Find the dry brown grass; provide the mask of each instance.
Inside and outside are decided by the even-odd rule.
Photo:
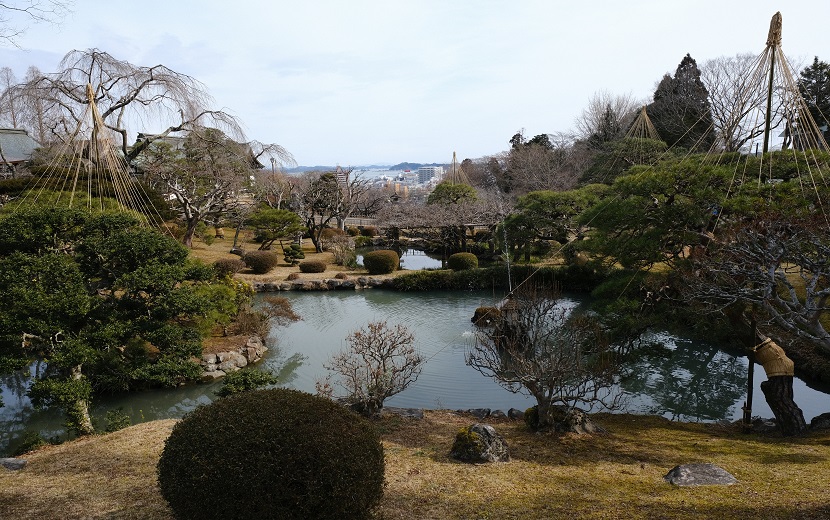
[[[610,433],[586,436],[534,434],[520,423],[506,420],[491,422],[510,444],[512,462],[486,465],[459,464],[447,456],[456,431],[475,420],[446,411],[428,411],[422,421],[387,416],[379,424],[385,445],[387,486],[378,517],[388,519],[671,518],[751,519],[830,518],[830,496],[826,493],[830,474],[830,432],[795,440],[743,434],[733,427],[669,422],[661,418],[623,415],[599,416],[596,420]],[[155,481],[155,465],[174,420],[141,424],[112,434],[92,437],[40,450],[25,457],[30,462],[22,472],[0,471],[0,518],[31,519],[58,518],[129,518],[168,519],[172,517],[159,494]],[[730,487],[675,488],[661,479],[677,463],[710,462],[725,468],[741,481]]]
[[[87,437],[56,446],[49,446],[24,456],[29,463],[22,471],[0,471],[0,519],[78,519],[82,518],[155,519],[172,519],[172,514],[160,495],[156,483],[155,466],[176,420],[165,420],[140,424],[111,434]]]

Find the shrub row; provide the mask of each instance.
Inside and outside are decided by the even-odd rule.
[[[350,236],[354,237],[358,236],[362,236],[371,238],[379,235],[379,229],[375,226],[367,226],[359,227],[351,226],[346,229],[346,233]]]
[[[455,290],[487,290],[495,288],[508,289],[508,275],[506,266],[494,266],[486,268],[457,271],[443,270],[430,271],[426,270],[416,271],[399,275],[391,282],[394,289],[401,291]],[[514,286],[520,281],[532,276],[536,283],[548,285],[558,285],[563,291],[590,292],[604,279],[605,273],[590,266],[573,266],[550,267],[512,266],[510,275]]]
[[[346,232],[338,228],[323,228],[320,234],[320,239],[323,240],[331,239],[333,237],[346,235]]]

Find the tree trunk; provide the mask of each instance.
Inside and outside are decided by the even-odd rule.
[[[79,397],[67,405],[67,412],[72,428],[76,429],[78,435],[90,435],[94,433],[94,428],[89,411],[89,400]],[[82,373],[82,365],[77,365],[71,369],[71,378],[74,380],[80,380],[84,377]]]
[[[555,426],[554,411],[546,399],[539,399],[537,396],[537,422],[535,426],[537,430],[546,430]]]
[[[316,253],[323,253],[322,245],[322,241],[321,237],[323,228],[318,229],[320,230],[315,230],[310,233],[310,237],[315,248]]]
[[[234,253],[240,251],[238,247],[238,242],[239,236],[243,226],[244,221],[240,221],[236,227],[233,243],[230,253]]]
[[[90,435],[95,432],[89,412],[89,402],[83,399],[79,399],[68,406],[68,415],[73,422],[72,427],[77,430],[78,435]]]
[[[784,436],[796,436],[805,433],[807,429],[806,423],[802,411],[793,400],[793,376],[771,376],[760,385],[767,401],[776,418],[776,422]]]
[[[197,226],[199,221],[198,219],[193,219],[188,221],[185,233],[182,240],[183,244],[188,248],[192,248],[192,240]]]

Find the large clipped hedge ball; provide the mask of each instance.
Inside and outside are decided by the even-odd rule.
[[[382,497],[384,482],[384,455],[378,434],[368,421],[331,400],[289,389],[272,389],[238,393],[197,409],[176,424],[166,443],[157,467],[160,490],[178,519],[367,519]]]
[[[474,254],[464,252],[460,253],[451,254],[447,261],[447,266],[451,269],[455,271],[474,269],[478,267],[478,259]]]
[[[363,265],[370,274],[386,274],[391,273],[397,270],[400,263],[400,259],[396,251],[388,250],[375,250],[366,253],[363,258]]]

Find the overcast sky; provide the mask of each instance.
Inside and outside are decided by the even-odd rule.
[[[744,53],[760,54],[765,46],[770,20],[777,10],[783,11],[783,51],[794,61],[808,65],[814,56],[830,62],[830,1],[630,0],[626,1],[350,0],[187,1],[183,0],[101,1],[76,0],[72,13],[59,26],[35,25],[17,40],[21,49],[0,46],[0,66],[10,66],[21,79],[30,64],[54,73],[61,58],[72,49],[97,48],[139,66],[163,65],[204,82],[215,101],[215,108],[228,110],[243,122],[249,139],[282,144],[300,164],[357,166],[373,163],[450,162],[454,150],[460,159],[481,157],[505,150],[512,135],[523,128],[526,136],[572,130],[576,119],[597,90],[648,99],[664,73],[672,73],[687,52],[698,61]]]

